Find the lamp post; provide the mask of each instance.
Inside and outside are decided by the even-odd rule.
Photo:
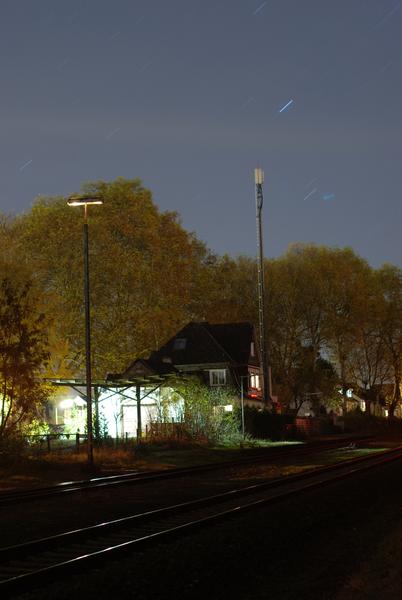
[[[91,196],[72,196],[67,200],[67,204],[73,207],[80,206],[84,206],[83,243],[84,265],[84,294],[85,316],[85,345],[86,367],[86,389],[87,411],[87,449],[88,463],[93,466],[93,438],[92,415],[92,387],[91,364],[91,340],[90,317],[90,295],[89,272],[89,248],[88,225],[88,205],[103,204],[103,202],[100,198]]]
[[[243,380],[245,379],[249,379],[249,375],[242,375],[241,377],[240,375],[241,385],[241,416],[242,434],[242,438],[244,441],[245,437],[245,425],[244,404],[244,387]]]

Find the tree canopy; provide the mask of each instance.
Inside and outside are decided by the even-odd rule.
[[[102,206],[91,206],[89,212],[89,241],[93,363],[95,376],[102,377],[109,371],[123,370],[134,356],[144,356],[159,345],[185,322],[196,317],[197,295],[199,287],[206,278],[204,272],[211,253],[193,234],[184,231],[175,212],[160,212],[147,189],[143,188],[140,181],[119,179],[113,183],[95,182],[84,185],[83,193],[100,195],[104,202]],[[17,218],[13,224],[13,230],[19,241],[19,251],[46,299],[46,304],[54,319],[51,342],[59,347],[62,341],[71,373],[83,372],[84,323],[83,312],[82,224],[83,218],[81,211],[67,206],[64,198],[39,198],[30,211]]]
[[[102,196],[103,206],[90,206],[89,215],[91,310],[93,376],[102,378],[109,372],[121,372],[136,358],[148,355],[189,321],[229,322],[244,321],[257,322],[256,261],[251,257],[216,256],[192,233],[184,229],[176,212],[162,212],[139,179],[118,179],[112,182],[98,181],[85,184],[80,192]],[[374,269],[350,248],[331,248],[309,244],[293,244],[283,256],[265,261],[267,336],[275,392],[285,409],[298,406],[306,398],[329,398],[335,387],[356,386],[368,402],[384,397],[391,415],[400,404],[400,387],[402,372],[402,271],[393,264]],[[0,220],[0,274],[19,290],[29,280],[31,298],[35,297],[38,311],[46,313],[50,356],[46,374],[60,377],[84,375],[83,218],[81,210],[69,207],[63,197],[39,197],[28,212],[12,218],[3,215]]]
[[[0,418],[0,440],[18,430],[30,417],[35,416],[46,396],[47,390],[40,377],[48,357],[46,333],[44,319],[44,315],[37,312],[30,290],[29,284],[19,287],[12,284],[9,279],[3,278],[0,283]]]

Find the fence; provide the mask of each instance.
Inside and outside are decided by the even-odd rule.
[[[24,436],[24,440],[26,448],[40,454],[48,452],[53,452],[78,453],[81,451],[86,452],[87,438],[86,434],[79,434],[52,433],[50,434],[43,434]],[[94,439],[94,447],[128,448],[138,441],[135,435],[131,437],[126,432],[123,437],[113,438],[109,436],[101,439]]]
[[[274,440],[289,439],[302,439],[320,435],[341,432],[341,427],[334,425],[332,417],[297,417],[293,415],[268,413],[270,412],[266,411],[261,412],[256,409],[250,408],[245,409],[245,418],[246,432],[257,438],[266,438]]]
[[[86,444],[87,438],[85,434],[76,433],[74,434],[53,433],[49,434],[41,434],[24,436],[24,439],[28,448],[33,449],[39,452],[66,451],[72,451],[79,452],[82,445]]]

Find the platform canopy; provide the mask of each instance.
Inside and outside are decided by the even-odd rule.
[[[164,384],[168,376],[157,374],[141,374],[126,379],[112,378],[109,376],[105,379],[96,379],[91,381],[91,388],[94,389],[96,396],[96,391],[110,391],[110,395],[102,399],[102,401],[116,394],[123,396],[125,391],[134,387],[137,392],[137,400],[142,400]],[[80,397],[86,400],[86,393],[82,392],[82,388],[86,389],[86,379],[82,378],[47,378],[46,381],[52,385],[62,387],[69,387],[75,390]],[[144,391],[142,394],[140,393],[141,387]]]
[[[156,374],[150,375],[140,375],[132,377],[129,379],[113,379],[109,378],[103,379],[96,379],[91,381],[91,387],[96,388],[111,389],[120,388],[137,387],[135,386],[147,387],[155,385],[160,385],[166,381],[167,376]],[[86,385],[86,379],[82,378],[47,378],[46,381],[56,386],[82,387]]]

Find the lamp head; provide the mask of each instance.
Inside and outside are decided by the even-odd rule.
[[[103,200],[99,197],[95,196],[72,196],[68,198],[67,203],[70,206],[80,206],[95,205],[99,205],[103,204]]]

